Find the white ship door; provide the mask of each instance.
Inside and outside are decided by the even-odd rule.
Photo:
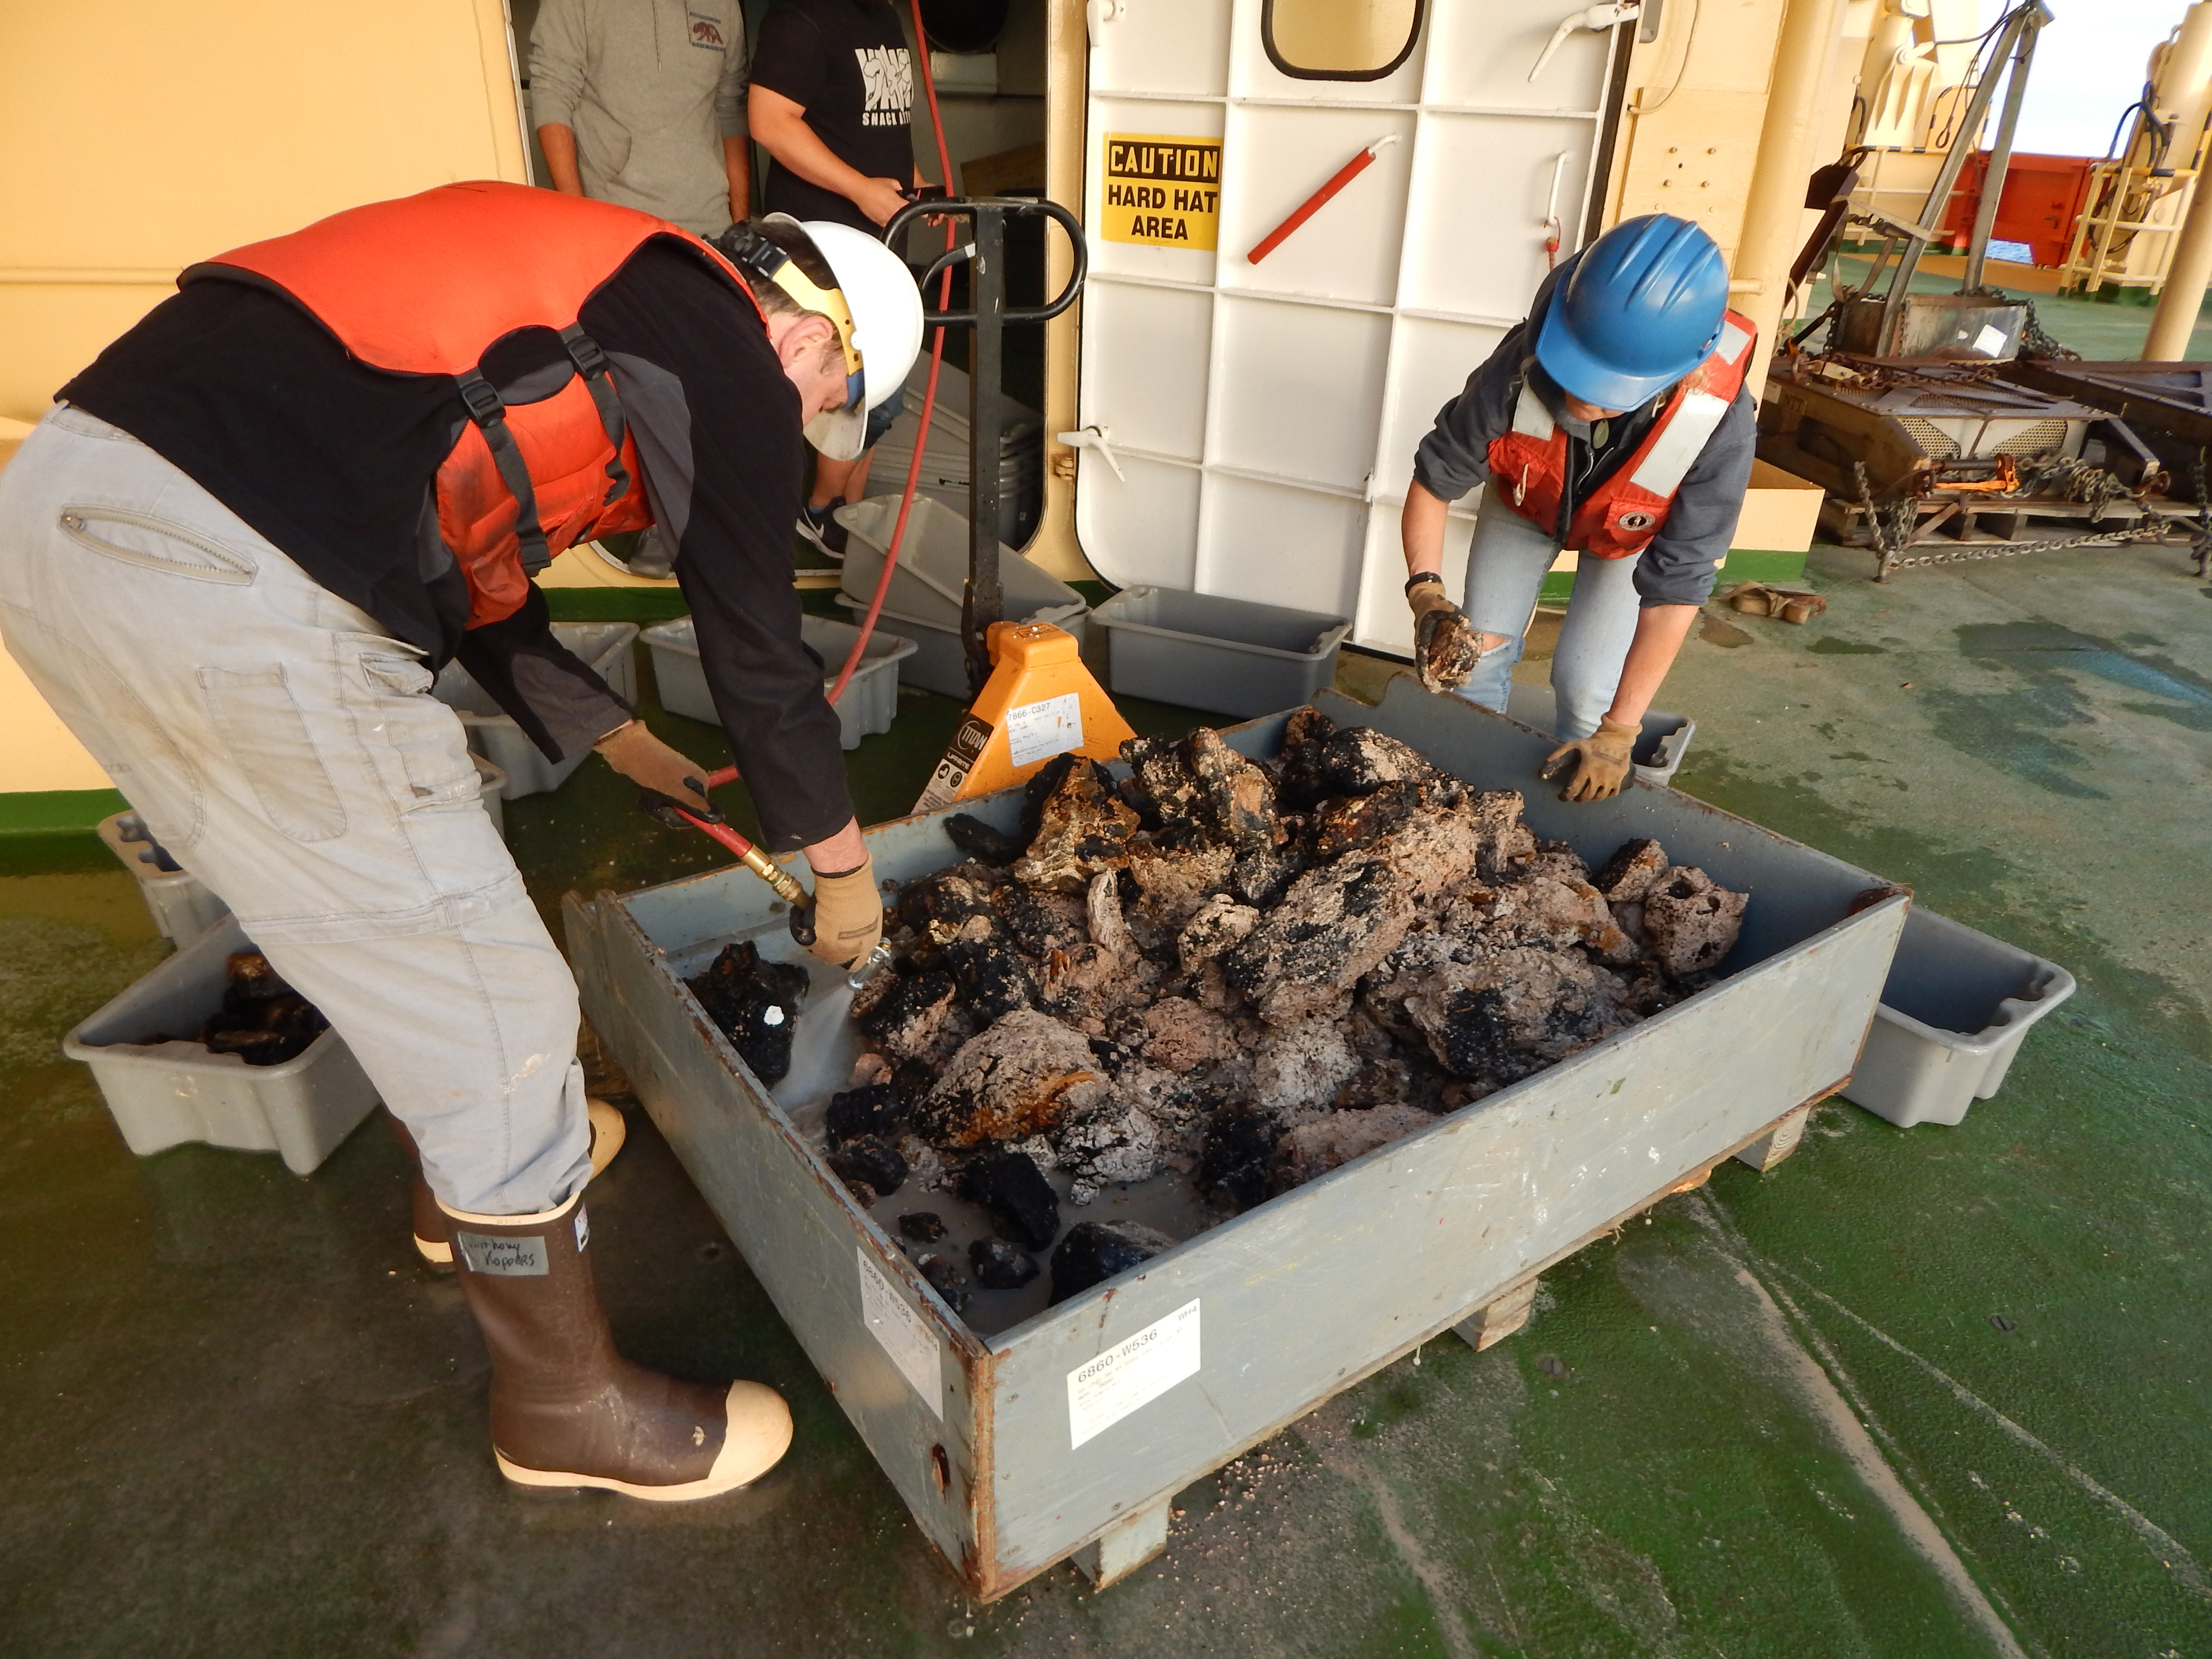
[[[1627,28],[1571,28],[1531,79],[1557,28],[1583,10],[1544,0],[1091,0],[1085,219],[1091,252],[1081,333],[1077,532],[1090,562],[1111,581],[1194,590],[1353,617],[1358,642],[1402,653],[1412,645],[1396,527],[1415,447],[1443,405],[1524,311],[1548,266],[1547,235],[1579,246],[1606,131],[1613,54],[1628,51]],[[1256,264],[1248,256],[1288,216],[1370,146],[1375,159]],[[1475,502],[1460,503],[1448,544],[1456,592]]]

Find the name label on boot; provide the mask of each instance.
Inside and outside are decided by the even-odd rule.
[[[454,1244],[463,1252],[469,1269],[477,1273],[501,1276],[546,1276],[549,1271],[546,1240],[543,1236],[518,1237],[489,1236],[458,1229],[453,1234]]]

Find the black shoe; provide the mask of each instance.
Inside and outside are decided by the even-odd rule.
[[[841,561],[845,556],[848,544],[847,529],[834,518],[836,511],[846,504],[841,496],[822,507],[807,506],[803,508],[797,527],[800,534],[828,557]]]

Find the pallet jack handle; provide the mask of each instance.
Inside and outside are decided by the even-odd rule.
[[[931,277],[948,278],[954,264],[969,265],[969,308],[926,310],[925,321],[939,329],[964,325],[975,330],[969,368],[970,430],[969,569],[963,593],[962,632],[971,692],[979,693],[990,677],[989,628],[1005,616],[999,561],[1000,449],[1008,412],[1000,382],[1003,329],[1007,325],[1039,325],[1060,315],[1076,301],[1087,277],[1088,252],[1081,224],[1067,209],[1049,200],[1019,198],[949,198],[917,201],[894,215],[884,228],[885,240],[896,247],[902,233],[918,220],[945,220],[952,245],[921,280],[926,293]],[[1069,240],[1072,268],[1062,292],[1041,307],[1009,308],[1006,303],[1005,230],[1009,218],[1039,216],[1056,222]],[[970,228],[964,240],[952,234],[951,221],[965,220]]]

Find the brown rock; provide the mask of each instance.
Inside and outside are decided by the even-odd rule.
[[[1230,1022],[1222,1015],[1182,997],[1166,997],[1155,1001],[1144,1012],[1145,1039],[1141,1049],[1146,1060],[1169,1073],[1183,1075],[1206,1064],[1232,1060],[1239,1052]]]
[[[1201,726],[1186,739],[1185,750],[1208,829],[1241,851],[1256,851],[1273,847],[1279,838],[1274,781],[1267,770],[1229,747],[1216,732]]]
[[[1081,762],[1068,768],[1062,781],[1041,803],[1037,830],[1023,855],[1012,866],[1015,878],[1029,885],[1075,894],[1084,892],[1098,872],[1127,867],[1128,836],[1138,829],[1138,815],[1113,795],[1111,781],[1095,763]]]
[[[1625,842],[1590,880],[1606,899],[1615,903],[1640,902],[1668,869],[1668,860],[1658,841],[1643,837]]]
[[[1225,889],[1234,860],[1234,850],[1224,845],[1209,842],[1170,848],[1158,844],[1148,833],[1139,833],[1128,841],[1129,869],[1139,892],[1133,909],[1145,922],[1171,937],[1180,933],[1206,898]]]
[[[1257,1104],[1280,1115],[1293,1115],[1329,1105],[1361,1069],[1361,1060],[1349,1039],[1341,1002],[1336,1006],[1289,1021],[1271,1022],[1254,1058],[1251,1090]]]
[[[1063,1115],[1102,1104],[1112,1091],[1082,1033],[1035,1010],[1018,1010],[962,1046],[947,1064],[919,1115],[925,1134],[941,1144],[961,1147],[1011,1140],[1049,1129]]]
[[[1275,1180],[1278,1191],[1287,1190],[1365,1155],[1370,1152],[1438,1121],[1431,1114],[1410,1104],[1389,1103],[1370,1109],[1337,1111],[1291,1128],[1275,1148]]]
[[[1654,957],[1668,974],[1677,978],[1717,967],[1737,942],[1748,896],[1722,888],[1696,867],[1680,866],[1645,893],[1643,903],[1643,927]]]
[[[1299,877],[1280,905],[1267,915],[1251,935],[1218,957],[1228,984],[1253,1004],[1266,1019],[1279,1024],[1341,1006],[1346,994],[1402,940],[1419,914],[1412,885],[1371,854],[1356,854]]]
[[[1249,935],[1260,923],[1261,914],[1256,908],[1242,905],[1228,894],[1215,894],[1202,902],[1180,933],[1176,942],[1177,963],[1183,973],[1189,975]]]

